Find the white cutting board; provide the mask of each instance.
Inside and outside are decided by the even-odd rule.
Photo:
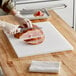
[[[44,54],[56,52],[58,52],[62,51],[60,52],[64,51],[73,50],[73,48],[71,44],[62,36],[50,22],[41,22],[37,23],[34,23],[40,27],[42,27],[42,29],[45,35],[45,39],[44,42],[38,45],[29,45],[25,43],[25,42],[15,38],[13,36],[6,34],[15,51],[18,56],[18,57],[22,57],[35,55]]]

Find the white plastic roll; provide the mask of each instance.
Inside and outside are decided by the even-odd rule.
[[[57,62],[45,61],[32,61],[31,65],[29,69],[30,72],[40,72],[53,73],[59,73],[60,67],[61,62]]]

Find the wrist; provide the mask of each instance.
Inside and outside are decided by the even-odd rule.
[[[24,19],[24,18],[20,13],[18,10],[15,15],[15,17],[19,18]]]

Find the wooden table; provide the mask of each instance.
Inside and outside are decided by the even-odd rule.
[[[33,22],[49,21],[51,21],[52,25],[53,23],[54,25],[61,33],[69,42],[73,45],[74,49],[73,51],[70,50],[65,52],[53,53],[42,55],[32,56],[24,58],[18,58],[15,53],[13,48],[10,44],[10,43],[5,35],[2,30],[1,28],[0,31],[0,63],[3,70],[5,76],[76,76],[76,34],[70,26],[68,26],[68,24],[63,21],[54,11],[50,11],[51,16],[47,19],[43,20],[33,20]],[[60,61],[62,62],[60,72],[59,74],[55,74],[43,73],[32,73],[28,72],[28,67],[29,67],[32,60],[38,60],[53,61]],[[0,17],[0,21],[1,20],[7,21],[14,24],[18,24],[14,17],[9,15],[10,16],[4,16]]]

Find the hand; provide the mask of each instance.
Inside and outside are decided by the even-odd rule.
[[[18,32],[20,32],[20,28],[19,27],[18,29],[19,25],[15,25],[4,21],[0,21],[0,24],[4,31],[5,31],[10,34],[14,34]]]
[[[11,24],[12,25],[7,25],[2,29],[5,31],[9,34],[15,34],[19,32],[20,32],[21,29],[17,27],[19,27],[19,25],[15,25]]]
[[[28,28],[31,28],[32,27],[32,23],[29,19],[25,18],[24,18],[18,11],[15,15],[17,19],[20,23],[22,25],[27,25]]]

